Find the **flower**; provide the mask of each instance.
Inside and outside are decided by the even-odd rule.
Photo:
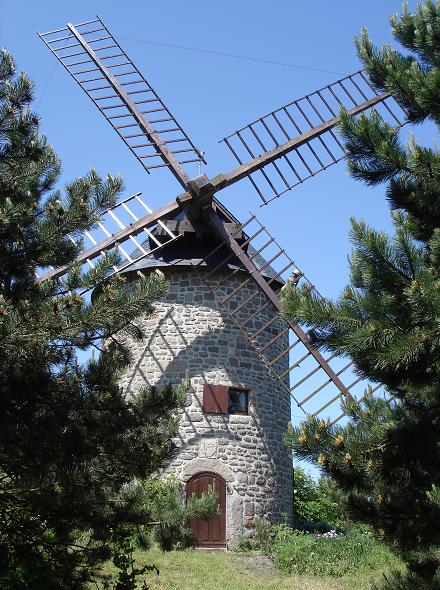
[[[344,457],[344,462],[346,463],[350,463],[352,459],[351,455],[348,453],[346,453]]]
[[[320,465],[325,465],[327,461],[327,457],[324,453],[320,453],[317,460]]]
[[[305,434],[301,434],[298,438],[298,442],[302,445],[306,443],[307,441],[307,436]]]
[[[340,435],[337,435],[335,439],[335,443],[336,447],[343,447],[345,441],[343,435],[339,434]]]
[[[318,441],[322,440],[321,439],[321,435],[318,433],[317,432],[314,436],[314,438]]]
[[[335,530],[333,529],[319,536],[323,538],[339,539],[343,537],[345,535],[344,534],[340,532],[339,533]]]

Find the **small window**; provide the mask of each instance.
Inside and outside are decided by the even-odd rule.
[[[240,414],[244,415],[248,414],[248,391],[243,389],[239,389],[230,387],[228,389],[228,414]]]
[[[235,414],[248,415],[248,390],[242,387],[237,387],[215,384],[204,384],[203,389],[203,399],[202,408],[205,413]]]

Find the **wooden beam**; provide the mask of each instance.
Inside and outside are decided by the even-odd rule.
[[[255,158],[224,174],[220,174],[211,180],[215,192],[227,187],[246,177],[283,156],[318,137],[338,124],[340,117],[335,117],[330,120],[314,128]],[[358,114],[366,110],[390,97],[390,93],[386,92],[375,97],[348,111],[352,115]]]
[[[205,210],[206,217],[213,228],[226,244],[238,258],[267,298],[277,310],[279,313],[281,310],[281,302],[278,296],[268,284],[254,265],[243,251],[229,232],[222,221],[211,207],[207,207]],[[353,399],[349,391],[326,361],[319,351],[313,347],[308,336],[296,322],[286,319],[286,321],[298,338],[310,352],[313,357],[318,363],[344,396],[350,399]]]
[[[180,211],[181,207],[177,201],[173,200],[149,215],[144,216],[135,222],[122,229],[96,245],[88,249],[81,252],[75,260],[81,263],[87,260],[92,260],[100,255],[104,251],[113,248],[116,244],[125,240],[131,236],[134,236],[141,232],[144,228],[148,228],[156,224],[158,220]],[[47,272],[40,276],[35,283],[40,283],[48,279],[57,277],[66,272],[69,266],[65,265]]]
[[[188,184],[189,178],[180,165],[172,153],[150,124],[146,120],[141,112],[114,75],[109,70],[101,61],[94,51],[72,24],[68,23],[67,26],[106,78],[118,95],[142,130],[155,146],[162,160],[166,163],[173,174],[184,189],[188,191]]]

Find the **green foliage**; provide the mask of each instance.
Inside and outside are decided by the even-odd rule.
[[[294,472],[294,516],[296,520],[301,519],[308,521],[323,521],[334,527],[338,526],[346,519],[341,504],[341,500],[334,484],[330,479],[322,477],[316,481],[309,474],[299,467],[295,467]]]
[[[113,565],[119,570],[115,584],[111,584],[108,580],[104,581],[103,590],[136,590],[138,587],[142,590],[149,590],[145,581],[139,586],[137,578],[143,575],[147,572],[156,572],[159,576],[159,570],[155,565],[146,564],[141,567],[135,567],[135,560],[133,556],[135,548],[131,540],[127,538],[115,545],[113,560]]]
[[[336,301],[322,300],[307,288],[286,287],[283,291],[284,314],[310,327],[312,340],[316,347],[352,357],[359,375],[386,386],[388,399],[374,398],[368,390],[363,404],[346,401],[344,407],[351,420],[344,428],[311,418],[298,428],[291,428],[287,437],[299,457],[317,463],[325,474],[335,480],[344,493],[352,517],[372,524],[377,534],[401,553],[409,571],[384,581],[383,588],[439,587],[440,569],[440,529],[435,525],[440,519],[439,489],[440,485],[440,399],[438,394],[440,387],[440,154],[437,149],[423,147],[412,138],[408,145],[403,144],[398,130],[389,125],[376,113],[354,117],[342,112],[341,129],[347,150],[349,171],[354,177],[372,185],[386,183],[394,226],[394,236],[373,230],[363,221],[352,221],[351,237],[353,250],[350,260],[350,282]],[[414,14],[404,5],[402,15],[391,19],[393,35],[411,53],[406,56],[388,45],[377,50],[364,29],[356,43],[360,58],[378,90],[391,92],[407,110],[409,120],[416,123],[431,119],[438,125],[440,121],[440,1],[420,3]]]
[[[396,567],[400,564],[385,544],[377,540],[371,533],[365,534],[358,532],[327,538],[313,534],[301,533],[294,533],[282,541],[277,542],[274,547],[275,563],[282,571],[291,574],[340,577],[370,573],[392,566]]]
[[[402,564],[384,542],[375,537],[368,526],[351,526],[346,533],[329,530],[321,532],[311,530],[299,530],[283,525],[272,525],[264,521],[256,521],[255,533],[253,537],[241,538],[238,550],[244,551],[255,550],[260,551],[270,556],[281,571],[291,574],[317,576],[330,576],[335,577],[361,575],[373,573],[390,568],[401,569]]]
[[[141,313],[153,313],[153,301],[167,288],[164,279],[154,273],[136,283],[132,290],[125,289],[123,280],[107,277],[119,254],[111,251],[93,271],[83,272],[73,261],[81,246],[70,241],[95,225],[104,211],[115,203],[123,188],[122,179],[110,175],[103,179],[93,170],[60,190],[56,188],[61,164],[39,129],[38,116],[29,108],[33,95],[32,84],[25,74],[16,75],[13,58],[5,51],[0,52],[0,343],[0,388],[2,409],[0,418],[0,588],[13,590],[77,590],[85,588],[102,562],[112,555],[115,539],[124,539],[125,529],[134,526],[140,516],[129,504],[115,500],[134,477],[144,477],[157,470],[173,451],[171,440],[176,428],[175,414],[184,393],[178,388],[146,389],[135,399],[126,399],[116,381],[128,358],[115,337]],[[50,266],[67,265],[67,277],[36,283],[35,272]],[[76,352],[98,346],[102,341],[113,342],[97,359],[81,366]],[[108,278],[92,301],[79,294]]]
[[[182,549],[193,544],[193,537],[192,532],[188,525],[189,521],[194,518],[209,518],[218,514],[219,507],[217,493],[213,490],[208,490],[198,499],[194,494],[184,502],[182,484],[177,478],[170,477],[164,478],[151,477],[138,483],[138,487],[141,491],[141,498],[139,502],[149,519],[144,526],[138,528],[138,533],[145,538],[149,532],[153,531],[153,537],[159,544],[162,550],[168,551],[172,549]]]

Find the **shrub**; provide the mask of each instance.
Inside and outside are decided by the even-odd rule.
[[[329,523],[329,530],[333,527],[339,525],[347,519],[343,507],[343,499],[333,483],[330,479],[321,477],[318,481],[314,480],[310,474],[300,467],[295,467],[294,472],[294,515],[297,522],[305,521],[319,523]],[[298,527],[294,523],[294,528],[300,528],[304,530],[303,524]]]
[[[188,525],[189,521],[194,518],[208,518],[218,514],[218,498],[215,490],[208,490],[199,499],[193,495],[187,499],[186,505],[183,501],[182,484],[177,478],[171,477],[162,479],[151,477],[141,483],[144,493],[144,504],[147,512],[151,518],[151,522],[146,524],[146,528],[152,530],[154,540],[156,540],[161,548],[166,551],[177,548],[184,548],[193,544],[193,537],[192,532]]]
[[[340,576],[366,574],[388,569],[401,569],[401,563],[384,542],[375,537],[371,530],[362,525],[350,525],[346,531],[330,529],[326,523],[315,523],[303,520],[304,529],[300,530],[291,528],[284,524],[272,525],[264,521],[256,521],[254,537],[242,537],[236,549],[243,551],[258,550],[271,557],[279,569],[287,573],[306,575],[342,577]],[[321,527],[321,532],[315,532]]]
[[[332,532],[321,535],[315,534],[294,532],[287,538],[273,545],[273,552],[275,563],[283,572],[290,573],[337,577],[372,572],[398,565],[398,560],[386,545],[376,538],[370,532],[362,533],[355,531],[347,534]]]

